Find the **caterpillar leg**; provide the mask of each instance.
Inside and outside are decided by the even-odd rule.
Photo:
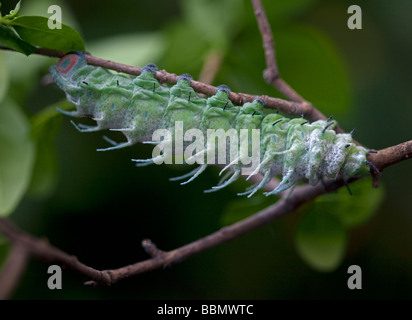
[[[154,158],[146,159],[132,159],[132,161],[137,162],[136,166],[139,167],[141,167],[153,164],[154,163],[158,160],[162,159],[164,156],[162,155],[160,155]]]
[[[131,128],[119,128],[121,129],[114,128],[108,129],[111,131],[116,131],[127,132],[134,131],[135,129],[135,127]]]
[[[226,181],[232,173],[231,171],[228,171],[219,181],[217,185],[217,186],[221,186],[222,184],[226,182]],[[213,189],[204,190],[204,193],[208,193],[218,191],[216,190],[212,188]],[[251,188],[250,186],[249,188]]]
[[[206,169],[208,165],[206,164],[204,164],[200,166],[197,169],[197,170],[190,179],[186,181],[181,183],[181,185],[183,185],[187,184],[192,181],[196,178],[205,170],[206,170]]]
[[[98,126],[90,126],[82,124],[76,124],[72,119],[71,122],[76,129],[80,132],[84,133],[85,132],[92,132],[99,131],[102,129]]]
[[[297,181],[289,181],[287,184],[287,182],[290,178],[292,174],[285,176],[279,184],[275,189],[269,192],[264,193],[266,196],[270,195],[274,195],[279,193],[295,185]]]
[[[220,185],[224,183],[229,177],[232,173],[231,171],[228,171],[219,181],[217,185],[219,186]]]
[[[57,107],[56,110],[61,113],[65,115],[67,115],[73,117],[79,117],[81,116],[79,112],[77,111],[66,111],[61,109]]]
[[[256,183],[252,185],[247,188],[246,187],[246,191],[241,193],[237,193],[238,196],[242,196],[247,195],[253,191],[250,191],[259,185],[259,183]]]
[[[376,174],[380,175],[381,173],[380,171],[374,164],[367,160],[365,160],[366,164],[371,168],[375,170]]]
[[[225,171],[232,166],[232,165],[237,164],[240,159],[240,157],[237,157],[237,158],[227,165],[220,171],[219,176]]]
[[[222,185],[229,177],[232,173],[231,171],[227,172],[226,172],[224,176],[220,179],[217,185],[218,186]],[[204,190],[204,193],[208,193],[218,191],[213,189],[207,189],[209,190]]]
[[[257,183],[256,183],[250,186],[245,189],[245,192],[236,194],[240,196],[242,195],[245,195],[250,193],[252,189],[253,189],[259,185],[261,183],[259,182]]]
[[[187,163],[189,163],[193,160],[196,160],[197,157],[208,152],[209,149],[204,149],[202,150],[194,155],[193,155],[186,160]]]
[[[181,176],[170,178],[169,177],[169,181],[177,181],[185,179],[190,177],[194,175],[199,169],[199,167]]]
[[[239,170],[237,170],[231,177],[230,179],[223,183],[223,184],[212,187],[212,189],[206,190],[203,192],[208,193],[218,191],[226,187],[230,184],[237,180],[240,176],[241,171]]]
[[[253,175],[258,174],[262,166],[268,163],[272,158],[273,157],[268,157],[262,161],[257,167],[246,179],[247,182]]]
[[[131,142],[117,143],[112,140],[113,141],[108,143],[114,144],[112,143],[116,144],[111,147],[106,148],[102,148],[96,150],[98,151],[108,151],[112,150],[119,149],[133,145],[132,144]]]
[[[114,146],[121,144],[113,140],[106,136],[101,137],[107,142]]]
[[[163,141],[142,141],[143,144],[150,144],[157,145],[163,142],[164,143],[166,143],[170,141],[171,143],[171,140],[165,140]]]
[[[253,188],[243,193],[237,194],[240,195],[249,195],[246,197],[250,198],[252,196],[265,185],[269,182],[271,178],[270,175],[270,171],[267,171],[264,175],[262,180]]]

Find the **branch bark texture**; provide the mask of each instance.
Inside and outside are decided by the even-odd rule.
[[[314,121],[325,118],[318,118],[319,115],[313,112],[313,108],[306,103],[302,103],[271,97],[264,95],[253,95],[242,93],[237,93],[231,92],[229,97],[231,101],[237,105],[241,105],[247,102],[253,101],[253,99],[258,97],[264,100],[267,108],[276,109],[287,114],[304,115],[309,121]],[[141,68],[127,65],[96,57],[92,56],[86,56],[89,64],[132,75],[139,75],[141,72]],[[216,87],[208,84],[192,80],[191,85],[197,92],[202,93],[208,96],[214,95],[216,91]],[[173,84],[177,82],[178,75],[162,70],[158,70],[155,75],[159,82]],[[65,53],[60,51],[41,48],[37,48],[35,54],[59,58],[63,57]],[[6,50],[10,50],[10,49],[0,46],[0,49]]]
[[[296,188],[289,197],[282,196],[278,202],[254,215],[181,247],[170,251],[159,250],[154,243],[147,239],[142,242],[143,249],[150,255],[149,259],[112,270],[97,270],[82,263],[74,256],[68,254],[49,244],[47,240],[38,238],[20,230],[5,218],[0,218],[0,232],[12,242],[12,250],[8,260],[0,276],[0,298],[9,295],[22,272],[29,256],[50,262],[60,264],[85,276],[89,279],[85,284],[92,285],[111,285],[122,279],[176,263],[203,251],[234,239],[262,226],[272,222],[286,214],[293,212],[303,204],[313,200],[318,196],[324,193],[324,186],[321,184],[314,187],[308,185]],[[260,0],[251,0],[262,36],[266,59],[267,67],[264,73],[265,80],[276,88],[290,101],[266,96],[258,96],[241,93],[230,93],[230,99],[236,104],[242,104],[257,97],[263,98],[267,107],[277,109],[285,113],[303,115],[309,120],[314,121],[327,118],[291,88],[279,75],[274,47],[274,42],[270,27]],[[412,140],[407,142],[381,150],[376,154],[369,154],[368,158],[380,171],[389,166],[412,157]],[[133,75],[139,75],[142,70],[138,68],[87,55],[88,64],[94,65]],[[200,82],[192,81],[191,86],[200,93],[211,95],[215,94],[216,87]],[[156,73],[156,77],[160,82],[173,84],[177,82],[177,75],[161,70]],[[35,52],[41,55],[60,58],[64,56],[64,52],[39,48]],[[333,185],[338,188],[343,185],[343,181],[338,181]],[[343,129],[337,128],[336,132],[341,133]],[[334,189],[330,184],[327,188]]]
[[[255,229],[270,223],[285,215],[294,211],[303,204],[313,200],[318,196],[324,193],[324,188],[321,184],[314,187],[309,185],[296,188],[292,195],[288,197],[283,197],[273,205],[247,218],[232,225],[222,228],[214,233],[171,251],[161,251],[148,239],[143,240],[142,245],[151,258],[140,262],[116,269],[108,270],[97,270],[82,263],[74,256],[67,254],[51,245],[44,239],[40,239],[18,229],[8,220],[0,217],[0,232],[16,246],[23,248],[26,256],[32,256],[45,261],[62,265],[83,275],[90,279],[86,284],[91,285],[111,285],[122,279],[174,264],[201,252],[241,236]],[[373,155],[378,169],[382,170],[389,166],[412,157],[412,140],[402,144],[384,149]],[[328,190],[344,185],[343,181],[337,181],[334,187],[327,185]],[[3,274],[0,279],[5,279]]]

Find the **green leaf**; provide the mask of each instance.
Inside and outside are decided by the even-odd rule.
[[[32,135],[36,143],[36,157],[31,182],[28,189],[28,192],[31,196],[42,197],[49,195],[54,188],[57,182],[58,167],[57,162],[57,154],[55,144],[55,139],[60,127],[61,113],[56,110],[56,107],[66,110],[73,109],[73,105],[65,99],[44,109],[31,119],[32,127]]]
[[[37,0],[35,1],[25,1],[24,5],[20,11],[20,15],[41,16],[50,15],[48,12],[48,8],[53,5],[57,5],[61,8],[62,18],[62,22],[80,32],[80,25],[76,22],[76,18],[74,14],[71,9],[71,7],[66,0]]]
[[[5,99],[0,106],[0,199],[0,215],[6,215],[11,213],[19,203],[26,190],[29,183],[33,165],[35,150],[34,144],[30,138],[30,127],[27,118],[17,105],[10,99]]]
[[[88,49],[93,55],[114,61],[120,61],[125,64],[142,66],[147,64],[150,62],[156,62],[159,57],[165,52],[165,46],[166,38],[159,32],[154,32],[150,33],[140,33],[120,34],[113,37],[108,37],[88,44]]]
[[[29,196],[42,197],[48,196],[53,190],[57,183],[58,167],[57,154],[55,144],[55,140],[56,134],[60,126],[60,119],[54,118],[53,120],[48,122],[42,129],[43,133],[39,135],[36,141],[36,156],[34,164],[32,178],[28,190]]]
[[[20,9],[21,0],[16,4],[15,9],[11,10],[9,14],[3,17],[5,19],[12,19],[19,13]]]
[[[3,25],[0,24],[0,46],[6,47],[12,49],[16,51],[24,54],[28,56],[29,55],[35,52],[36,48],[30,44],[20,39],[17,35],[13,30],[13,29],[7,26]]]
[[[48,22],[49,18],[38,16],[20,16],[13,20],[11,24],[22,39],[34,45],[42,47],[66,52],[76,50],[84,51],[85,49],[84,43],[82,38],[78,32],[69,26],[62,24],[60,29],[50,29],[48,26]]]
[[[307,211],[299,222],[295,234],[295,243],[297,251],[303,260],[311,267],[319,271],[326,272],[330,272],[334,270],[338,267],[342,260],[345,252],[347,240],[347,233],[337,217],[327,212],[315,210],[313,207]]]
[[[68,4],[67,0],[38,0],[34,1],[25,1],[23,6],[20,11],[21,16],[27,15],[30,16],[45,16],[47,12],[47,15],[50,16],[50,13],[48,13],[48,8],[53,5],[57,5],[61,8],[62,18],[62,23],[71,27],[79,32],[81,29],[71,8],[73,8]]]
[[[166,36],[167,42],[167,46],[166,53],[162,60],[162,64],[168,67],[169,70],[177,70],[187,72],[196,78],[196,72],[199,72],[203,64],[203,59],[210,50],[210,46],[207,42],[197,30],[193,28],[189,28],[186,24],[178,23],[168,28]],[[197,39],[189,45],[188,44],[188,39]]]
[[[224,51],[228,46],[233,34],[241,28],[244,22],[243,16],[244,10],[243,2],[238,0],[227,0],[223,1],[219,0],[200,0],[196,1],[186,0],[182,1],[182,5],[185,17],[190,24],[186,27],[196,29],[199,35],[199,36],[207,40],[212,48]]]
[[[7,92],[9,85],[9,74],[4,55],[1,51],[0,54],[0,102],[2,101],[4,97]]]
[[[313,205],[316,210],[320,210],[324,212],[329,212],[337,217],[341,222],[344,227],[349,228],[357,227],[369,220],[380,206],[384,197],[384,189],[381,185],[379,188],[372,188],[372,180],[364,178],[355,182],[350,185],[352,196],[342,188],[338,193],[331,193],[318,198]]]
[[[328,115],[333,114],[335,119],[339,119],[351,111],[352,90],[349,79],[348,73],[343,60],[338,50],[328,37],[322,31],[306,26],[291,25],[287,24],[273,33],[276,44],[277,61],[280,69],[281,75],[292,87],[304,97],[311,102],[319,109]]]

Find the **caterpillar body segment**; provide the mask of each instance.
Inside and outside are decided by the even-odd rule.
[[[192,78],[188,75],[180,76],[176,84],[171,87],[161,83],[155,78],[156,66],[148,65],[142,69],[141,74],[134,79],[123,75],[113,73],[104,68],[88,65],[84,53],[74,52],[66,55],[55,65],[50,67],[50,72],[55,82],[66,94],[68,100],[75,104],[76,111],[63,113],[75,117],[88,117],[96,120],[96,126],[75,125],[79,131],[87,132],[107,129],[123,133],[127,141],[117,143],[106,137],[111,146],[102,150],[111,150],[133,145],[138,142],[157,144],[161,142],[163,148],[150,159],[135,159],[136,165],[141,166],[163,162],[171,158],[177,146],[176,140],[179,136],[184,140],[180,148],[190,151],[184,160],[182,152],[176,163],[200,163],[198,168],[174,180],[188,179],[181,184],[191,182],[205,170],[210,163],[224,165],[221,174],[226,173],[216,187],[205,192],[210,192],[220,190],[235,181],[243,174],[250,176],[260,172],[264,179],[241,194],[252,196],[275,176],[282,176],[281,181],[277,187],[266,194],[276,194],[293,187],[301,180],[307,180],[311,185],[315,185],[324,178],[335,179],[342,177],[345,181],[352,177],[368,174],[371,164],[365,159],[369,151],[353,143],[352,134],[337,134],[332,128],[337,124],[330,119],[308,123],[304,118],[288,118],[277,113],[264,114],[264,101],[260,98],[237,107],[229,99],[230,89],[226,86],[218,86],[214,96],[206,98],[199,95],[190,85]],[[223,140],[226,152],[223,157],[218,156],[219,145]],[[154,134],[159,128],[171,134],[155,138]],[[257,154],[258,158],[255,167],[251,161],[251,154]],[[200,145],[194,143],[193,138],[200,138]]]

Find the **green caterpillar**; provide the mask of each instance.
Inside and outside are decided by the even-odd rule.
[[[75,105],[77,110],[63,113],[76,117],[88,117],[96,121],[97,126],[75,125],[80,132],[89,132],[108,129],[122,132],[128,140],[122,144],[106,139],[112,146],[98,151],[119,149],[139,142],[157,144],[157,151],[153,150],[154,157],[150,159],[136,160],[138,166],[171,161],[173,154],[177,163],[189,163],[198,162],[200,166],[187,174],[170,180],[182,180],[188,178],[183,184],[190,182],[203,172],[210,163],[218,163],[226,165],[222,171],[229,170],[216,187],[206,192],[222,189],[236,180],[245,172],[250,176],[259,173],[263,176],[262,180],[240,195],[251,196],[264,186],[275,176],[282,175],[282,180],[274,190],[264,193],[268,195],[277,194],[294,186],[298,181],[306,179],[311,185],[315,185],[325,177],[334,180],[342,176],[345,181],[352,177],[368,174],[371,167],[378,170],[365,158],[369,151],[353,143],[352,134],[338,134],[332,130],[336,123],[330,120],[321,120],[310,123],[302,118],[287,118],[277,113],[263,114],[264,101],[258,98],[241,106],[235,106],[229,99],[230,89],[225,85],[217,87],[216,94],[208,98],[200,97],[190,85],[192,78],[188,75],[180,76],[176,84],[171,87],[159,83],[155,77],[157,69],[156,65],[149,65],[143,68],[141,74],[133,79],[124,75],[113,74],[106,69],[89,65],[83,53],[75,52],[66,55],[55,65],[50,67],[50,72],[56,84],[66,93],[67,99]],[[227,142],[228,132],[246,139],[231,140],[220,148],[215,144],[216,140]],[[258,161],[254,166],[249,155],[251,150],[258,150]],[[216,133],[210,140],[204,141],[199,137],[209,135],[210,131]],[[177,149],[178,137],[186,137]],[[216,151],[225,153],[220,158],[216,155]],[[193,137],[198,137],[196,146],[192,141]],[[155,139],[159,129],[164,130]],[[193,131],[192,135],[187,139],[186,134]],[[184,158],[181,151],[186,148],[186,153]],[[246,165],[248,159],[251,164]]]

